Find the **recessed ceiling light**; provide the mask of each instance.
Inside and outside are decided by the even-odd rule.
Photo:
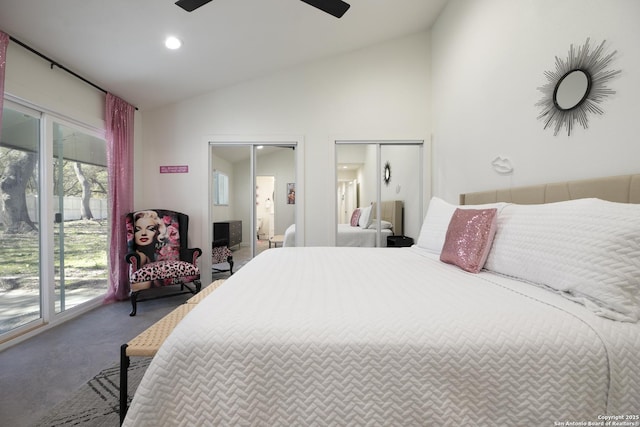
[[[170,36],[165,39],[165,45],[168,49],[175,50],[180,48],[182,44],[181,40],[176,37],[172,36]]]

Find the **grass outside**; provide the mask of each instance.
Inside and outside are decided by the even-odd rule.
[[[39,317],[40,285],[40,269],[39,232],[19,234],[6,234],[0,225],[0,333]],[[64,279],[65,309],[105,293],[107,288],[107,249],[108,229],[107,221],[79,220],[64,222]],[[57,227],[54,233],[54,252],[56,299],[56,310],[59,310],[60,290],[60,231]]]
[[[78,220],[64,223],[64,260],[65,288],[84,286],[105,286],[107,277],[107,221]],[[39,280],[40,255],[39,250],[39,236],[37,232],[32,232],[24,234],[5,234],[0,226],[0,292],[17,289],[30,290],[38,290],[40,285]],[[59,276],[60,240],[59,229],[55,230],[54,237],[54,253],[56,282],[59,282]]]

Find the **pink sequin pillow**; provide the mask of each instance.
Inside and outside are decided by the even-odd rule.
[[[441,261],[458,266],[464,270],[473,273],[478,273],[483,267],[488,256],[496,230],[497,222],[497,209],[461,209],[457,208],[454,213],[449,224],[443,248],[440,257]]]
[[[360,209],[358,208],[353,211],[350,221],[350,225],[353,227],[357,227],[358,225],[361,213]]]

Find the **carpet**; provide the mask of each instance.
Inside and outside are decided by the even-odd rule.
[[[107,426],[112,427],[119,425],[119,378],[120,368],[119,363],[111,367],[103,370],[79,389],[68,399],[55,406],[49,413],[38,422],[34,427],[80,426],[91,427]],[[128,388],[130,401],[152,358],[132,358],[128,372]]]

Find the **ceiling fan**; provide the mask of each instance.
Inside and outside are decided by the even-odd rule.
[[[306,3],[321,10],[338,18],[341,18],[351,5],[341,0],[300,0]],[[213,0],[179,0],[174,3],[188,12],[191,12],[200,7],[208,3]]]

